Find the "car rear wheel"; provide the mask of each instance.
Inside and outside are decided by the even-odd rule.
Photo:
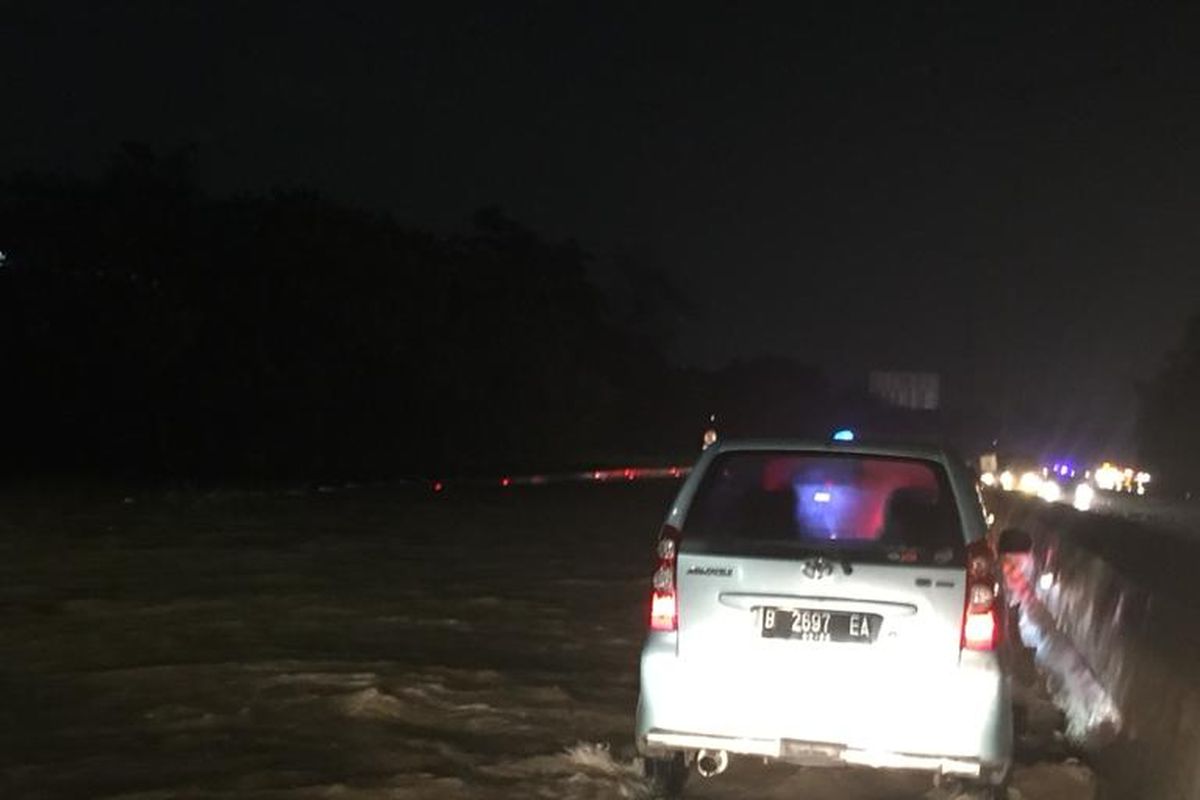
[[[1009,782],[1007,777],[999,784],[981,781],[964,782],[957,780],[947,780],[935,781],[935,785],[940,787],[947,796],[959,800],[1007,800]]]
[[[1008,782],[1006,779],[1002,784],[980,783],[968,788],[966,796],[974,800],[1007,800],[1008,796]]]
[[[689,774],[689,768],[683,753],[677,753],[667,757],[659,758],[646,756],[643,760],[643,772],[656,797],[667,798],[676,798],[680,796]]]

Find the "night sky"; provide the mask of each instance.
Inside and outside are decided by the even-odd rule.
[[[392,211],[404,222],[450,231],[487,203],[552,237],[574,237],[603,260],[622,255],[669,272],[691,305],[671,349],[677,361],[711,366],[758,353],[785,354],[820,364],[848,381],[873,368],[929,369],[944,374],[946,401],[999,412],[1008,426],[1090,449],[1124,448],[1134,409],[1133,381],[1150,376],[1200,303],[1200,16],[1100,15],[1088,5],[1011,7],[1007,4],[807,4],[429,4],[437,10],[402,2],[36,2],[0,4],[0,76],[6,113],[0,145],[0,172],[34,169],[96,174],[122,139],[144,141],[162,149],[195,144],[205,187],[219,193],[304,184],[351,203]]]

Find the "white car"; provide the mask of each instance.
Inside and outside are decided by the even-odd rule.
[[[731,756],[745,755],[819,767],[857,766],[924,771],[987,797],[1003,797],[1012,759],[1012,714],[1006,616],[1008,612],[977,488],[965,465],[936,449],[786,441],[721,441],[705,451],[673,503],[658,541],[648,633],[641,655],[636,740],[649,777],[663,795],[678,794],[693,766],[705,778],[723,772]],[[1001,536],[1001,549],[1026,550],[1029,537],[1014,530]]]

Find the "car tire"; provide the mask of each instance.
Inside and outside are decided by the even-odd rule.
[[[970,793],[969,796],[974,800],[1007,800],[1008,796],[1008,787],[1009,783],[1006,779],[1002,784],[977,784]]]
[[[645,757],[643,761],[643,774],[651,786],[655,797],[666,798],[680,798],[690,772],[689,768],[683,753],[677,753],[671,756],[663,758]]]
[[[999,784],[982,781],[960,781],[955,779],[939,781],[935,781],[935,786],[940,786],[947,796],[960,800],[1007,800],[1009,781],[1007,777]]]

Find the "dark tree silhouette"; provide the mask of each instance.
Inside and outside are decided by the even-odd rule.
[[[661,422],[669,413],[670,371],[652,343],[618,324],[587,275],[588,255],[574,242],[550,243],[492,208],[479,212],[469,233],[448,238],[406,228],[394,220],[299,191],[221,200],[204,196],[190,180],[194,152],[158,156],[147,146],[124,146],[98,182],[19,174],[0,184],[0,363],[8,388],[0,399],[8,470],[60,469],[168,475],[180,479],[428,474],[584,462],[599,453],[648,452],[684,447]]]
[[[1194,496],[1200,493],[1200,426],[1196,423],[1200,415],[1200,312],[1190,319],[1181,341],[1168,357],[1164,366],[1154,379],[1141,388],[1138,427],[1139,448],[1141,457],[1155,476],[1155,483],[1166,486],[1171,492],[1189,492]]]

